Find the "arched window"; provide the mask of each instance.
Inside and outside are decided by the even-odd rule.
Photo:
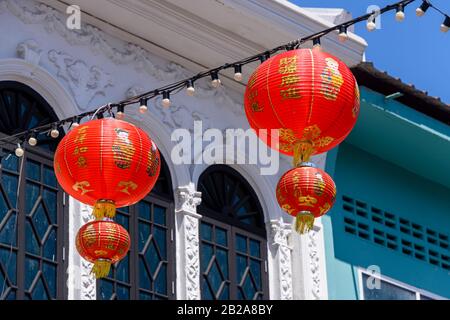
[[[63,248],[65,240],[64,195],[56,180],[53,170],[53,153],[58,141],[40,135],[38,147],[28,148],[22,158],[17,158],[14,154],[14,144],[0,144],[1,167],[0,173],[0,299],[62,299],[66,297],[64,252]],[[5,137],[27,129],[55,121],[57,117],[50,106],[37,92],[19,82],[0,82],[0,136]]]
[[[202,216],[200,228],[201,292],[202,299],[218,299],[222,300],[235,299],[253,300],[268,299],[267,256],[267,245],[263,211],[254,191],[246,180],[235,170],[225,165],[215,165],[208,168],[199,178],[198,189],[202,194],[202,203],[197,209]]]
[[[97,298],[101,300],[129,299],[138,300],[152,300],[175,299],[175,263],[174,218],[174,211],[173,192],[169,169],[163,158],[162,165],[159,178],[151,193],[136,205],[118,209],[116,220],[129,231],[131,238],[131,246],[130,251],[126,258],[116,264],[112,269],[108,277],[97,282]]]

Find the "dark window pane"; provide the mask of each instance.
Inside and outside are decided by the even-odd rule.
[[[29,289],[39,270],[39,260],[38,260],[31,258],[25,258],[25,289]]]
[[[236,257],[236,263],[237,277],[236,282],[239,283],[242,281],[242,278],[246,270],[247,266],[247,258],[244,256],[237,254]]]
[[[139,252],[142,252],[150,236],[150,228],[151,230],[150,224],[143,222],[139,222],[139,246]]]
[[[33,254],[38,255],[40,254],[40,244],[31,226],[31,225],[30,221],[26,221],[26,251]],[[50,252],[50,255],[53,255],[53,252]]]
[[[32,183],[28,182],[27,184],[26,182],[26,193],[25,197],[26,199],[25,208],[26,214],[30,214],[35,205],[40,194],[40,186],[37,184]],[[56,201],[55,199],[55,203],[56,205]]]
[[[149,221],[151,220],[151,209],[150,204],[144,201],[142,201],[137,204],[137,208],[139,215],[140,218],[145,219]]]
[[[144,261],[143,257],[139,257],[139,287],[144,289],[151,290],[152,290],[151,281],[151,277],[144,263]]]
[[[141,300],[152,300],[152,295],[147,293],[141,292],[140,291],[139,298]]]
[[[261,262],[251,259],[250,262],[250,270],[253,277],[256,285],[259,290],[262,288],[261,275]]]
[[[0,231],[0,243],[16,246],[17,240],[17,217],[16,213],[12,212],[3,219],[7,219],[7,220],[5,224]]]
[[[227,246],[227,237],[226,230],[225,230],[221,228],[216,227],[215,231],[216,233],[216,243],[219,244],[223,246]]]
[[[154,205],[154,223],[162,225],[164,225],[166,224],[165,217],[165,213],[166,209],[163,207],[159,207],[161,206]]]
[[[153,235],[156,242],[158,246],[159,252],[161,256],[161,259],[165,260],[167,258],[166,239],[166,230],[162,228],[155,226],[154,225],[153,232],[154,233]]]
[[[19,159],[14,155],[12,153],[11,155],[7,155],[1,159],[2,168],[5,169],[12,171],[18,172],[19,163]]]
[[[47,300],[50,298],[47,293],[46,291],[41,277],[39,279],[33,290],[31,294],[33,300]]]
[[[16,251],[3,248],[0,248],[0,263],[6,271],[7,272],[7,276],[10,282],[14,285],[16,284],[16,279],[17,271],[16,273],[17,263],[17,256]],[[0,290],[3,286],[4,281],[0,281]],[[1,271],[0,274],[1,276]]]
[[[201,227],[200,234],[201,238],[205,240],[212,241],[212,226],[210,225],[211,224],[201,223]]]
[[[154,289],[156,293],[162,294],[166,295],[167,293],[167,282],[166,284],[167,278],[167,268],[165,264],[163,264],[160,269],[155,279],[154,286],[155,287]]]
[[[5,198],[4,198],[3,194],[0,188],[0,224],[2,224],[3,220],[5,217],[9,209],[8,205]]]
[[[17,201],[17,197],[18,179],[16,176],[8,174],[4,172],[3,171],[2,178],[2,185],[6,193],[13,208],[16,208]]]
[[[116,279],[119,281],[129,283],[129,253],[126,257],[119,262],[116,268]]]
[[[158,267],[160,261],[154,241],[151,241],[150,244],[145,253],[145,258],[147,263],[150,268],[150,271],[152,275],[154,275],[157,267]]]
[[[201,253],[201,266],[202,272],[205,272],[208,266],[213,255],[213,246],[203,243],[201,245],[200,255]]]
[[[43,206],[41,202],[37,208],[37,209],[33,214],[32,218],[33,224],[39,237],[41,240],[43,239],[45,234],[49,227],[50,223],[48,219]]]
[[[236,250],[240,252],[246,253],[247,251],[247,238],[237,234],[236,237]]]
[[[130,298],[129,288],[125,286],[119,285],[117,285],[117,292],[116,290],[117,299],[122,300],[129,300]]]
[[[202,291],[201,289],[202,299],[205,300],[213,300],[214,298],[213,294],[210,289],[206,280],[206,278],[202,277]]]
[[[40,181],[41,179],[41,164],[31,160],[28,160],[26,164],[26,177],[33,180]]]
[[[98,281],[100,282],[100,285],[98,287],[99,292],[98,295],[101,300],[109,300],[111,299],[114,292],[114,286],[112,282],[111,281],[102,279],[102,280]]]
[[[219,300],[229,300],[230,298],[229,289],[229,285],[227,282],[224,287],[219,297]]]
[[[250,239],[250,255],[254,257],[260,257],[260,241],[255,241],[257,240]]]
[[[115,218],[116,222],[123,226],[125,229],[129,231],[129,217],[125,215],[118,212]]]
[[[44,171],[43,180],[44,184],[54,187],[57,187],[57,183],[55,174],[53,168],[46,166],[44,166]]]
[[[221,267],[221,270],[224,276],[224,277],[228,279],[228,251],[218,248],[216,250],[216,258],[218,262],[218,263]]]
[[[57,193],[53,191],[45,189],[44,188],[43,194],[43,198],[51,220],[50,223],[55,224],[57,223],[57,218],[56,220],[57,212]]]
[[[43,265],[43,275],[49,288],[52,299],[56,297],[56,290],[57,270],[56,265],[44,262]]]
[[[53,228],[50,233],[44,244],[43,255],[46,258],[53,261],[56,261],[56,247],[57,239],[56,230],[57,229]]]

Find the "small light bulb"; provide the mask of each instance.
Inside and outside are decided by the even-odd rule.
[[[139,112],[142,114],[146,113],[148,109],[149,108],[145,105],[141,105],[139,108]]]
[[[116,119],[122,120],[126,117],[125,116],[124,112],[118,111],[116,115]]]
[[[212,79],[211,83],[214,88],[218,88],[220,85],[221,84],[221,80],[219,79],[218,72],[216,71],[211,74],[211,79]]]
[[[344,42],[348,39],[347,28],[343,26],[339,28],[339,33],[338,37],[340,42]]]
[[[162,106],[166,108],[170,107],[171,105],[170,97],[170,93],[167,91],[166,91],[164,92],[163,93]]]
[[[59,132],[55,126],[51,131],[50,133],[51,137],[56,139],[57,138],[58,138],[60,133]]]
[[[241,82],[243,79],[242,70],[242,66],[240,65],[236,65],[234,69],[235,69],[235,72],[234,77],[235,81]]]
[[[404,21],[405,17],[405,15],[403,11],[398,11],[395,16],[396,20],[399,22],[400,22]]]
[[[195,87],[194,89],[193,81],[191,80],[189,80],[187,86],[186,92],[188,96],[194,96],[195,92]]]
[[[367,26],[366,26],[368,31],[370,32],[375,30],[376,28],[376,24],[372,21],[371,20],[367,22]]]
[[[31,136],[28,141],[28,144],[31,146],[36,146],[37,144],[37,139],[33,136]]]
[[[450,28],[450,16],[446,16],[444,22],[441,24],[440,29],[443,32],[448,32]]]
[[[422,17],[426,12],[430,6],[430,4],[426,1],[424,0],[420,7],[419,6],[416,10],[416,14],[418,17]]]
[[[21,157],[23,157],[24,153],[24,149],[19,145],[21,144],[18,144],[16,149],[15,150],[15,155],[20,158]]]

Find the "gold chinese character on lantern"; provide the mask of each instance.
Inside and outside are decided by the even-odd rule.
[[[279,73],[282,74],[289,74],[297,72],[297,56],[295,55],[291,57],[287,57],[280,59],[279,64]]]
[[[78,156],[76,163],[78,166],[78,167],[82,168],[86,168],[87,166],[87,161],[86,157],[82,156],[80,156],[79,158]]]
[[[297,99],[301,98],[300,91],[300,89],[298,88],[288,88],[290,89],[280,90],[280,94],[283,100],[290,99]]]
[[[282,76],[282,81],[280,86],[288,86],[296,84],[299,82],[300,82],[300,77],[297,75],[284,75],[286,76]]]

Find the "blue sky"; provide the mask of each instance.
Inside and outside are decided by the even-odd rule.
[[[394,12],[389,12],[382,15],[381,22],[381,29],[370,33],[366,30],[364,21],[355,25],[355,32],[368,42],[368,47],[366,51],[366,60],[374,63],[377,68],[387,72],[393,76],[401,78],[403,82],[414,85],[419,89],[428,91],[429,95],[439,97],[446,103],[450,103],[450,31],[444,34],[438,29],[443,21],[442,16],[430,8],[423,17],[417,18],[414,11],[422,2],[417,0],[405,8],[406,19],[400,23],[395,20]],[[368,5],[376,5],[380,7],[397,2],[396,0],[290,0],[301,7],[343,8],[350,12],[354,17],[359,16],[366,12]],[[431,2],[439,8],[450,15],[450,0],[432,0]]]

